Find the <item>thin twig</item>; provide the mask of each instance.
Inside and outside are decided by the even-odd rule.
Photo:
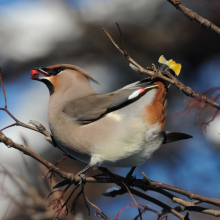
[[[119,30],[121,38],[123,49],[124,55],[127,56],[127,51],[126,51],[123,37],[122,32],[118,23],[116,21],[116,24]]]
[[[140,218],[142,220],[142,216],[140,210],[142,210],[138,205],[132,194],[127,186],[124,182],[122,182],[124,186],[125,186],[127,190],[130,195],[130,196],[134,202],[138,210]]]
[[[130,195],[130,196],[138,209],[140,210],[141,209],[142,210],[138,205],[132,194],[127,186],[124,182],[122,182],[124,186],[125,186],[127,190]]]
[[[0,68],[0,80],[3,92],[4,96],[5,104],[5,109],[7,109],[7,102],[6,93],[4,87],[4,86],[2,78],[1,67]]]
[[[144,212],[149,211],[151,211],[157,214],[159,213],[155,210],[150,208],[149,209],[149,205],[147,206],[142,205],[143,204],[138,204],[139,208],[141,205],[143,207],[143,209],[142,213],[144,214]],[[130,204],[132,205],[128,205],[122,208],[117,214],[114,220],[117,220],[121,213],[123,211],[128,208],[135,206],[137,205],[135,204]],[[134,220],[138,218],[139,217],[139,213],[134,219]]]
[[[87,196],[85,196],[87,202],[95,208],[102,214],[105,216],[106,220],[110,220],[104,212],[102,212],[102,210],[97,206],[91,202],[89,200]]]
[[[31,126],[19,121],[15,116],[11,114],[11,113],[7,108],[7,101],[6,94],[2,78],[1,70],[1,66],[0,69],[0,81],[2,88],[4,96],[5,103],[5,107],[4,108],[0,108],[0,110],[5,111],[15,122],[15,123],[8,126],[2,129],[1,130],[1,131],[14,126],[21,126],[35,131],[39,132],[43,134],[47,137],[48,137],[52,138],[51,137],[50,133],[47,131],[46,130],[44,126],[40,124],[38,125],[40,126],[37,126],[32,123],[35,127]],[[32,122],[36,122],[34,121],[30,121],[30,123]],[[40,127],[41,125],[42,129]]]

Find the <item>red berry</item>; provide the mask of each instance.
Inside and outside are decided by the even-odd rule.
[[[38,77],[39,76],[39,72],[36,70],[32,70],[30,73],[31,76],[34,77]]]

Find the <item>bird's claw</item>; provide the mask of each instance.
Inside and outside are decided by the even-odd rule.
[[[51,144],[53,144],[52,138],[50,137],[45,137],[45,140],[49,142]]]
[[[86,176],[83,174],[78,174],[74,177],[80,176],[81,179],[78,183],[78,185],[85,185],[86,181]]]
[[[134,183],[136,179],[136,176],[126,176],[126,184],[127,186],[131,186],[134,187]]]

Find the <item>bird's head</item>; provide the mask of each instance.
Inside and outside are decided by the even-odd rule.
[[[75,92],[81,94],[85,92],[89,92],[93,91],[93,90],[90,84],[89,79],[98,83],[96,79],[95,79],[87,72],[81,68],[73,65],[65,64],[60,64],[52,66],[38,68],[34,68],[30,73],[32,77],[31,79],[40,81],[44,83],[45,83],[49,90],[50,94],[51,95],[55,93],[56,92],[64,92],[70,89],[72,89],[73,94],[75,90]],[[44,75],[39,77],[40,73]]]

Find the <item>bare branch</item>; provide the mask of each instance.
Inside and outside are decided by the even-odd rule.
[[[220,28],[208,20],[199,15],[195,12],[188,8],[182,5],[180,0],[166,0],[169,2],[177,9],[180,11],[192,21],[194,20],[200,24],[204,29],[208,29],[216,33],[216,34],[220,35]]]
[[[168,185],[166,184],[153,181],[152,182],[151,180],[152,186],[158,187],[162,187],[160,188],[166,189],[171,191],[176,192],[183,195],[188,197],[190,199],[194,199],[199,200],[203,202],[209,203],[214,205],[220,207],[220,200],[218,199],[210,198],[199,195],[185,190],[179,188],[174,186]]]
[[[127,56],[127,52],[126,51],[123,37],[122,32],[118,23],[116,21],[116,24],[119,30],[121,38],[123,48],[123,52],[125,56]]]
[[[190,87],[186,86],[182,83],[180,81],[167,71],[161,71],[155,68],[148,68],[146,69],[144,68],[130,57],[127,53],[125,54],[115,42],[112,38],[110,34],[104,29],[103,30],[107,35],[113,44],[125,57],[133,66],[140,74],[145,74],[153,78],[157,78],[161,79],[170,83],[176,87],[186,95],[195,99],[198,101],[203,101],[208,104],[220,110],[220,104],[217,103],[204,95],[197,93],[192,89]],[[169,77],[164,76],[164,74],[168,75]]]

